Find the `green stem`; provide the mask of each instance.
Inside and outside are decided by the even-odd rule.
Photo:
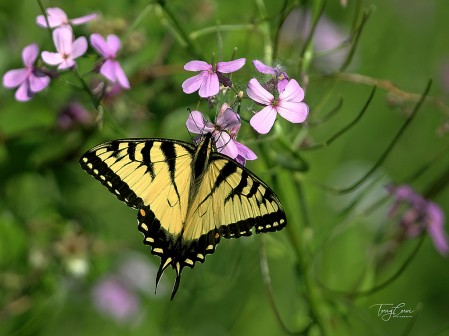
[[[279,17],[280,17],[278,25],[276,26],[276,30],[274,34],[273,49],[273,58],[275,59],[277,58],[278,46],[279,35],[280,29],[285,19],[289,13],[286,12],[288,2],[290,1],[288,0],[284,0],[284,3],[280,13],[279,12]]]
[[[141,23],[145,16],[147,16],[154,7],[155,3],[151,3],[147,5],[134,21],[129,27],[125,33],[122,37],[122,41],[125,41],[131,32],[136,29],[139,24]]]
[[[128,137],[126,132],[120,127],[113,116],[109,111],[108,109],[104,108],[104,106],[103,105],[99,105],[97,109],[100,113],[100,111],[105,111],[110,123],[110,126],[118,133],[119,137],[123,138],[127,138]]]
[[[383,163],[398,141],[408,126],[414,118],[425,99],[430,89],[432,82],[430,79],[420,99],[416,105],[411,115],[405,122],[394,138],[390,144],[372,168],[358,181],[351,186],[347,188],[341,189],[336,189],[335,192],[337,194],[344,194],[350,192],[355,189],[361,184]]]
[[[352,23],[351,28],[352,35],[353,34],[355,34],[357,29],[358,18],[359,18],[362,6],[363,0],[357,0],[355,9]]]
[[[370,295],[381,290],[389,285],[393,282],[403,273],[414,258],[417,254],[423,243],[426,236],[426,234],[422,233],[420,238],[421,238],[419,242],[415,248],[405,262],[395,274],[381,284],[374,287],[368,290],[351,292],[335,290],[331,289],[327,287],[319,281],[317,280],[318,284],[323,288],[328,291],[336,294],[348,296],[348,297],[352,298]]]
[[[263,52],[264,58],[267,62],[269,64],[272,62],[273,58],[273,48],[270,35],[270,31],[271,31],[269,23],[267,20],[263,20],[268,17],[266,10],[263,0],[256,0],[256,4],[258,7],[262,22],[262,23],[259,24],[259,28],[262,34],[263,38]]]
[[[423,305],[420,301],[415,308],[413,316],[408,323],[401,336],[407,336],[410,334],[411,330],[415,323],[423,307]]]
[[[359,38],[366,22],[373,11],[374,9],[372,6],[368,11],[364,11],[363,15],[362,20],[351,42],[351,48],[341,68],[340,69],[341,72],[344,72],[351,62],[353,57],[355,53],[356,48],[358,44]]]
[[[275,315],[278,322],[284,331],[289,334],[294,335],[303,335],[307,334],[309,329],[315,322],[311,322],[304,330],[300,331],[290,331],[283,322],[279,312],[276,305],[273,294],[271,283],[270,273],[267,259],[265,246],[263,237],[261,237],[261,242],[259,251],[261,271],[263,278],[264,283],[267,293],[269,299],[270,305]]]
[[[339,111],[342,106],[343,102],[343,98],[340,96],[339,102],[336,107],[322,117],[318,119],[308,122],[308,126],[311,127],[313,127],[323,123],[330,119],[333,116]]]
[[[50,35],[50,39],[52,39],[52,30],[51,30],[48,18],[48,15],[43,4],[41,0],[37,0],[41,10],[45,18],[45,19],[47,26],[47,30],[48,30]]]
[[[92,93],[88,85],[84,79],[80,75],[79,73],[75,68],[74,72],[77,77],[81,83],[83,87],[84,91],[86,91],[88,94],[95,109],[97,109],[99,105],[99,103],[98,101]]]
[[[313,55],[313,51],[311,50],[312,46],[312,41],[314,34],[316,26],[321,16],[324,11],[326,4],[326,0],[322,0],[318,6],[314,6],[312,16],[312,20],[310,32],[305,42],[300,54],[300,62],[299,73],[306,69],[308,64],[311,62]],[[306,61],[305,58],[306,53],[310,54],[310,60],[308,56]],[[315,4],[319,2],[321,1],[315,1]]]
[[[347,125],[333,136],[327,141],[313,145],[309,147],[303,148],[303,150],[316,149],[329,146],[329,145],[339,137],[345,133],[357,123],[361,118],[367,109],[375,93],[376,89],[375,85],[372,91],[368,100],[359,114],[352,122]]]
[[[303,254],[303,250],[298,240],[298,236],[295,231],[291,223],[286,226],[288,237],[294,249],[300,270],[303,275],[302,279],[304,284],[309,305],[310,314],[311,318],[315,321],[319,328],[322,336],[329,334],[329,330],[319,309],[320,295],[314,286],[314,282],[308,266],[307,259]],[[268,168],[272,168],[275,164],[275,163],[268,154],[267,148],[264,146],[267,144],[261,144],[260,148],[261,157],[267,164]],[[276,176],[273,176],[272,181],[274,190],[280,190]],[[309,219],[304,219],[304,224]],[[303,217],[306,212],[302,212]]]
[[[215,33],[219,30],[224,31],[228,31],[249,30],[253,30],[254,28],[254,24],[243,24],[239,25],[224,25],[207,27],[196,31],[191,32],[189,35],[192,40],[194,40],[203,35],[214,33]]]
[[[423,196],[426,198],[432,198],[439,194],[442,190],[444,190],[449,183],[449,165],[444,172],[436,178],[432,184],[423,192]]]
[[[206,59],[201,49],[195,40],[193,40],[187,32],[184,26],[181,22],[179,17],[175,10],[169,1],[163,0],[158,0],[158,2],[168,15],[174,23],[179,32],[187,44],[188,49],[197,59],[204,60]]]

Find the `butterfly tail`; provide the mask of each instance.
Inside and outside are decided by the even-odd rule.
[[[161,277],[166,268],[169,266],[172,261],[172,258],[168,257],[170,258],[166,258],[165,260],[161,259],[161,263],[157,273],[156,279],[156,283],[155,292],[156,294],[157,287]]]
[[[178,289],[180,282],[182,269],[179,262],[178,261],[174,267],[174,268],[176,272],[176,278],[172,293],[171,298],[172,301]]]

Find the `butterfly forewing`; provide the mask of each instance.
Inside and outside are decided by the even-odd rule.
[[[159,189],[164,190],[171,182],[168,172],[175,161],[184,159],[188,166],[191,161],[191,154],[195,147],[187,143],[164,139],[123,139],[106,142],[93,147],[81,157],[80,162],[83,169],[98,180],[122,201],[132,208],[139,208],[149,204],[154,200],[155,194]],[[185,172],[189,173],[188,167]]]

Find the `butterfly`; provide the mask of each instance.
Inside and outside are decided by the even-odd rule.
[[[214,150],[214,138],[207,132],[197,146],[178,140],[152,138],[113,140],[97,145],[86,152],[79,161],[82,168],[99,181],[120,200],[138,211],[138,229],[144,236],[144,244],[151,246],[151,253],[162,259],[156,277],[156,288],[165,269],[171,265],[177,274],[171,297],[173,299],[178,289],[183,268],[188,267],[193,268],[196,262],[204,263],[206,255],[214,253],[220,238],[238,238],[242,236],[251,236],[253,226],[256,233],[280,231],[286,224],[286,216],[280,201],[274,192],[260,179],[249,170],[232,159]]]

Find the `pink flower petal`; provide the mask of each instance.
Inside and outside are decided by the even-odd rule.
[[[199,96],[205,98],[218,94],[219,90],[219,82],[218,77],[216,73],[212,73],[204,77],[202,84],[199,90]]]
[[[253,64],[259,72],[263,73],[268,74],[276,75],[278,73],[275,68],[268,66],[257,60],[253,60]]]
[[[194,110],[196,111],[191,111],[187,120],[186,125],[187,128],[190,132],[198,134],[210,133],[214,131],[214,125],[206,120],[201,112]]]
[[[71,56],[73,59],[81,56],[86,52],[88,47],[88,43],[86,37],[82,36],[81,36],[74,41],[72,45],[72,51]]]
[[[53,32],[53,39],[57,50],[60,54],[65,55],[70,55],[72,52],[72,37],[73,33],[71,29],[66,27],[62,27],[55,29]]]
[[[276,117],[277,114],[275,109],[271,106],[267,106],[259,112],[254,115],[251,119],[250,122],[251,126],[259,133],[261,134],[265,134],[269,132],[273,125],[275,121]]]
[[[278,81],[278,92],[281,93],[284,91],[285,87],[288,83],[289,82],[288,79],[282,79]]]
[[[442,210],[436,203],[432,202],[428,202],[427,207],[427,213],[430,219],[429,221],[427,230],[432,239],[436,249],[444,256],[448,254],[449,250],[448,244],[447,242],[448,238],[446,233],[443,228],[445,219],[444,214]]]
[[[238,70],[243,67],[246,61],[246,59],[245,58],[241,58],[239,59],[227,62],[219,62],[216,67],[217,71],[223,73],[230,73]]]
[[[63,11],[59,8],[48,8],[47,11],[48,16],[47,16],[50,27],[53,28],[57,27],[61,25],[66,25],[68,24],[68,20],[67,16],[64,11]],[[47,23],[44,15],[39,15],[36,19],[36,23],[40,26],[44,28],[47,28]]]
[[[116,70],[114,61],[110,59],[107,59],[100,69],[100,73],[108,79],[108,80],[112,82],[116,82],[117,77],[116,74]]]
[[[52,19],[58,19],[62,22],[67,22],[68,20],[68,18],[66,14],[62,9],[55,7],[51,8],[47,8],[47,12],[48,16],[52,17]]]
[[[392,190],[396,196],[397,199],[400,200],[405,200],[410,199],[411,196],[417,193],[410,187],[407,185],[403,184],[393,189]]]
[[[43,15],[38,15],[36,18],[36,24],[43,28],[47,28],[47,24],[45,18],[45,16]]]
[[[70,20],[70,23],[73,25],[79,25],[87,22],[97,17],[97,14],[90,14],[88,15],[73,19]]]
[[[43,74],[35,75],[34,74],[29,77],[29,81],[30,89],[33,92],[38,92],[46,88],[49,85],[51,78]]]
[[[236,141],[235,142],[236,146],[237,145],[239,152],[239,154],[243,156],[246,160],[254,160],[258,158],[254,152],[252,151],[247,147],[240,143]]]
[[[136,295],[123,280],[109,276],[96,284],[92,291],[92,296],[95,307],[100,312],[115,319],[120,322],[130,321],[137,315],[140,310],[139,298]]]
[[[118,83],[124,88],[126,89],[130,89],[130,85],[128,79],[120,65],[118,61],[112,61],[115,62],[115,71]]]
[[[232,140],[230,136],[227,132],[223,131],[219,131],[221,132],[216,132],[214,133],[215,145],[217,147],[217,151],[233,159],[235,159],[239,153],[239,152],[234,140]]]
[[[111,52],[108,45],[105,40],[100,34],[96,33],[90,35],[90,42],[93,48],[102,56],[106,58],[108,58],[111,53]]]
[[[63,62],[64,60],[61,55],[62,54],[45,51],[41,53],[41,56],[44,62],[50,65],[57,65]]]
[[[22,57],[24,65],[28,67],[32,67],[39,54],[39,47],[37,43],[32,43],[24,48],[22,52]]]
[[[59,64],[58,69],[64,69],[69,68],[75,65],[77,63],[73,60],[74,59],[70,57],[68,58],[63,60],[61,64]]]
[[[213,66],[203,61],[189,61],[184,67],[185,70],[190,71],[201,71],[205,70],[209,71],[213,71]]]
[[[107,38],[107,43],[109,47],[109,49],[111,53],[108,57],[115,58],[116,56],[117,51],[121,48],[121,44],[120,37],[119,39],[116,35],[110,34]]]
[[[239,126],[241,122],[239,115],[233,110],[229,108],[228,108],[218,117],[216,121],[216,125],[219,126],[221,130],[229,129],[233,127]]]
[[[238,163],[243,166],[245,166],[246,162],[246,159],[239,153],[235,159],[234,160]]]
[[[9,88],[13,88],[18,86],[23,82],[25,81],[30,72],[30,70],[26,68],[22,68],[24,69],[16,69],[7,71],[3,77],[3,86]]]
[[[247,85],[247,93],[250,98],[259,103],[265,105],[270,105],[273,100],[274,100],[274,96],[261,86],[257,80],[258,79],[252,78]]]
[[[15,93],[15,96],[16,100],[21,101],[27,101],[31,99],[34,95],[29,89],[29,85],[27,80],[25,80],[19,87]]]
[[[305,121],[307,117],[309,110],[308,106],[304,103],[300,102],[295,102],[281,101],[276,109],[279,114],[284,118],[289,121],[293,123],[300,123]]]
[[[192,93],[198,90],[203,82],[204,78],[209,75],[208,71],[202,71],[201,73],[185,80],[182,85],[182,88],[185,93],[188,94]]]
[[[280,93],[279,100],[282,101],[301,102],[304,98],[304,92],[295,79],[291,79],[285,87],[283,92]]]

